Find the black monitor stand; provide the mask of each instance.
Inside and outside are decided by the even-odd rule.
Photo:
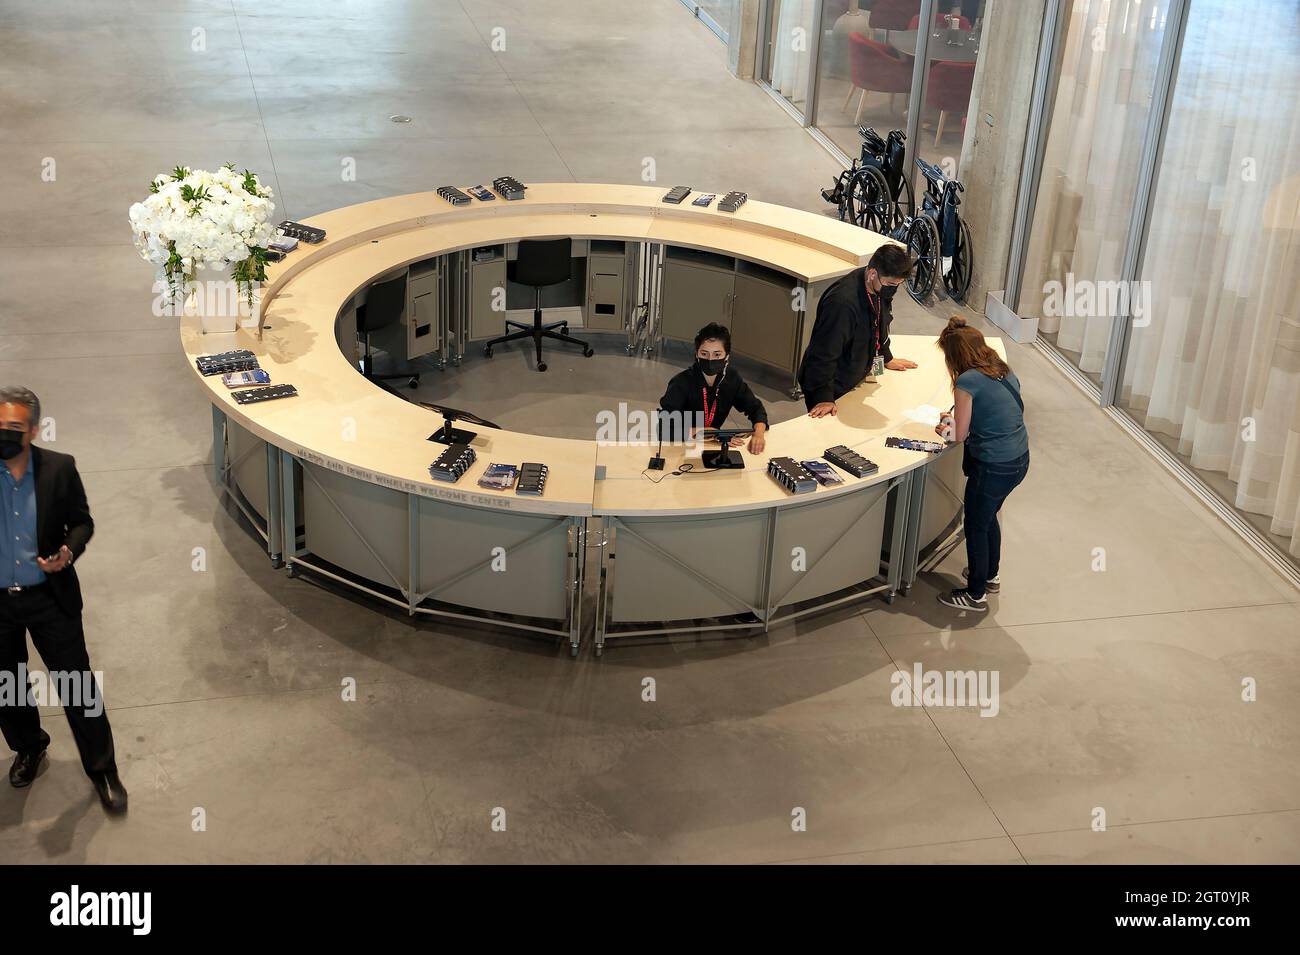
[[[725,448],[717,451],[702,451],[702,461],[704,469],[743,469],[744,465],[743,460],[739,451]]]
[[[444,421],[443,426],[429,436],[428,440],[448,445],[455,444],[469,444],[477,437],[477,433],[454,427],[454,422],[460,420],[495,429],[500,427],[494,423],[463,410],[421,401],[420,405],[440,414]]]
[[[744,465],[742,457],[738,451],[730,449],[731,442],[737,438],[752,434],[753,429],[722,429],[706,428],[701,435],[706,440],[717,440],[722,447],[717,451],[705,451],[701,453],[702,464],[705,469],[743,469]]]
[[[444,425],[432,434],[428,440],[448,445],[455,444],[469,444],[477,437],[477,433],[462,429],[455,428],[452,423],[456,420],[452,417],[444,416]]]

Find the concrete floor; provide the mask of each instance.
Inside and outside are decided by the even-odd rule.
[[[0,862],[474,861],[1293,862],[1300,860],[1300,598],[1029,348],[1010,348],[1029,405],[1033,471],[1006,508],[1004,590],[983,618],[957,619],[933,600],[963,566],[957,555],[900,601],[805,620],[761,638],[614,648],[599,662],[505,634],[412,622],[271,569],[257,541],[219,499],[211,481],[209,408],[181,357],[172,323],[149,314],[151,273],[131,247],[125,212],[154,174],[180,162],[207,167],[230,159],[261,172],[276,190],[281,214],[297,218],[373,197],[486,179],[640,181],[643,156],[656,158],[659,183],[686,183],[816,210],[835,165],[764,92],[727,76],[722,45],[674,0],[633,3],[340,1],[331,5],[275,0],[123,0],[82,18],[83,0],[0,6],[0,378],[35,388],[58,425],[56,447],[77,455],[98,528],[80,569],[92,662],[103,672],[131,814],[107,820],[82,775],[62,714],[49,714],[52,765],[29,791],[0,786]],[[969,709],[891,706],[891,673],[924,667],[999,670],[1002,709],[990,720]],[[899,330],[935,330],[939,319],[900,298]],[[1244,677],[1258,681],[1258,703],[1239,701]],[[339,181],[344,156],[357,158],[357,182]],[[657,703],[641,702],[643,677],[656,677]],[[791,831],[793,807],[807,809],[807,832]],[[189,51],[194,28],[206,29],[206,53]],[[1108,831],[1092,832],[1094,806],[1106,809]],[[505,28],[506,52],[489,50],[494,27]],[[357,702],[341,701],[340,683],[357,680]],[[506,809],[507,831],[491,830],[493,808]],[[206,549],[207,571],[191,570],[194,547]],[[1106,548],[1106,572],[1092,571],[1095,548]],[[40,178],[46,157],[57,162],[55,182]]]

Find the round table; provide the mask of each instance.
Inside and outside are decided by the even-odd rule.
[[[931,31],[928,47],[928,60],[960,63],[973,63],[977,60],[980,42],[980,36],[976,33],[972,41],[970,31],[962,30],[957,31],[958,43],[948,43],[948,31],[946,27]],[[918,31],[885,31],[885,42],[894,49],[911,57],[915,57],[918,35]]]
[[[262,302],[262,327],[205,335],[198,316],[183,317],[179,332],[188,358],[240,348],[252,350],[274,383],[293,383],[299,396],[260,404],[238,405],[217,377],[195,377],[213,405],[214,465],[218,480],[261,534],[275,565],[322,576],[408,611],[557,636],[577,654],[590,615],[596,653],[616,637],[693,630],[762,628],[839,603],[907,590],[921,561],[956,542],[962,487],[957,453],[930,454],[884,447],[887,435],[935,439],[926,415],[951,404],[951,386],[932,337],[894,336],[894,352],[921,361],[921,368],[865,383],[839,400],[838,417],[798,418],[771,427],[766,454],[805,460],[846,444],[880,466],[871,476],[793,496],[767,474],[767,460],[744,454],[744,469],[673,477],[671,472],[693,453],[665,446],[666,468],[653,484],[645,472],[653,448],[477,428],[475,465],[454,485],[433,480],[428,469],[443,447],[427,440],[442,419],[364,379],[348,357],[352,301],[375,278],[497,243],[564,235],[591,243],[622,241],[643,282],[636,290],[660,332],[672,322],[663,310],[676,253],[727,255],[738,269],[774,269],[797,284],[789,315],[795,367],[810,330],[816,299],[835,278],[862,265],[886,238],[822,216],[751,200],[734,213],[662,202],[663,187],[555,183],[529,186],[525,199],[452,206],[433,192],[379,200],[324,213],[307,222],[328,232],[323,243],[301,246],[269,269]],[[550,475],[541,498],[476,486],[487,463],[545,462]],[[443,332],[464,337],[464,317],[449,305]]]

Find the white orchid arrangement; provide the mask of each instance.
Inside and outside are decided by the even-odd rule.
[[[254,286],[266,279],[266,247],[273,233],[271,192],[251,171],[236,172],[234,164],[229,162],[213,173],[178,166],[169,174],[160,174],[150,183],[150,196],[130,207],[129,218],[140,256],[157,267],[159,280],[165,281],[174,301],[201,268],[223,269],[233,265],[232,276],[252,309]]]

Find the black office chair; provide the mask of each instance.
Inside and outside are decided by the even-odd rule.
[[[507,320],[506,325],[521,330],[490,340],[484,347],[485,357],[492,357],[494,345],[531,337],[535,345],[537,371],[545,371],[547,366],[542,359],[542,339],[550,338],[582,346],[586,357],[590,357],[595,353],[586,342],[568,335],[568,325],[566,321],[542,324],[541,291],[543,287],[559,284],[570,280],[572,276],[571,238],[551,240],[521,240],[518,245],[515,274],[515,282],[535,287],[535,306],[532,326]]]
[[[356,309],[357,333],[364,339],[364,349],[361,361],[363,376],[388,391],[398,393],[384,382],[393,380],[406,380],[409,388],[418,387],[420,376],[418,372],[399,372],[376,374],[373,369],[373,358],[370,339],[371,333],[399,322],[405,309],[407,280],[405,274],[394,279],[373,285],[368,290],[365,303]]]

